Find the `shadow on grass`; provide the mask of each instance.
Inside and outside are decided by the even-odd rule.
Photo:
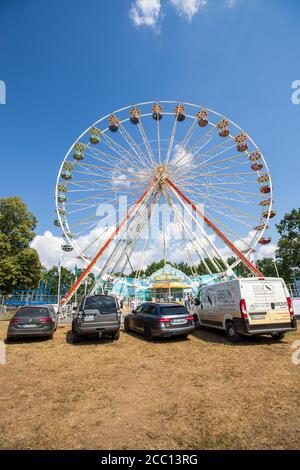
[[[38,343],[50,340],[54,339],[53,338],[49,336],[27,336],[21,337],[21,336],[17,338],[7,338],[4,340],[5,344],[15,344],[15,345],[19,344],[34,343]]]
[[[78,343],[73,343],[72,340],[72,332],[70,329],[66,334],[66,341],[67,343],[72,345],[73,346],[82,346],[94,344],[102,344],[113,343],[117,340],[113,340],[112,338],[106,337],[99,338],[99,336],[95,335],[86,335],[82,336],[82,337]]]
[[[191,340],[187,337],[178,335],[179,336],[163,337],[153,337],[149,339],[145,338],[143,334],[135,331],[130,330],[129,332],[124,331],[123,334],[130,336],[140,341],[147,343],[159,344],[164,343],[168,343],[172,344],[178,342],[188,342]]]
[[[205,342],[222,344],[230,346],[254,346],[261,345],[284,344],[288,344],[284,339],[280,340],[275,340],[270,336],[265,335],[247,336],[242,336],[241,341],[237,343],[233,343],[228,340],[225,331],[206,327],[200,330],[198,329],[191,333],[194,337]]]

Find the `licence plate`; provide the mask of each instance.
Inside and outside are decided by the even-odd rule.
[[[36,324],[25,324],[24,323],[23,328],[33,328],[37,326]]]
[[[256,314],[258,315],[251,315],[251,318],[254,320],[258,320],[265,319],[265,315],[261,314],[262,315]]]
[[[94,315],[87,315],[84,317],[84,321],[93,321],[94,319]]]
[[[183,318],[184,319],[175,319],[170,322],[173,324],[183,324],[187,322],[187,320]]]

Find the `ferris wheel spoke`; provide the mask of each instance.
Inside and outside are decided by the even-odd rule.
[[[122,146],[114,140],[110,138],[107,134],[103,134],[103,142],[112,150],[127,161],[128,161],[129,158],[129,164],[132,160],[135,165],[139,165],[141,163],[139,158],[136,157],[135,153],[133,153],[128,150]],[[144,167],[146,171],[148,171],[147,167],[143,164],[143,169]]]
[[[130,160],[124,157],[123,156],[121,160],[120,158],[112,161],[113,167],[113,172],[117,172],[121,173],[122,172],[129,175],[133,173],[134,170],[137,174],[140,170],[140,166],[139,166],[132,161],[134,160]],[[91,155],[91,158],[96,159],[97,161],[104,162],[95,155]],[[116,165],[117,162],[117,167]]]
[[[137,158],[144,167],[146,167],[145,162],[141,157],[141,150],[139,146],[136,142],[134,138],[129,134],[123,124],[121,122],[119,129],[120,132],[123,137],[135,154]]]
[[[206,214],[207,212],[209,216],[212,221],[217,223],[221,227],[222,227],[227,234],[232,235],[236,238],[235,242],[238,241],[239,241],[244,244],[246,248],[251,248],[247,242],[240,237],[240,235],[235,232],[227,226],[219,219],[214,216],[208,211],[206,209]]]
[[[216,131],[215,127],[210,127],[206,133],[191,147],[185,152],[180,157],[176,163],[178,167],[177,171],[172,175],[175,175],[184,165],[184,160],[186,156],[190,153],[192,153],[194,158],[194,156],[195,152],[192,151],[200,145],[200,149],[201,149],[206,145],[214,138]],[[196,125],[197,121],[195,117],[194,119],[194,123],[192,124]],[[181,161],[183,165],[178,165]],[[188,141],[189,141],[191,136],[190,136]],[[188,142],[184,145],[186,146]]]
[[[148,219],[149,214],[148,201],[143,207],[138,209],[137,217],[132,220],[130,220],[127,229],[131,231],[135,229],[137,230],[135,236],[135,240],[143,229],[145,224]],[[104,273],[106,268],[108,267],[110,261],[115,257],[118,259],[117,256],[118,249],[122,248],[121,249],[121,257],[123,253],[127,248],[127,241],[123,239],[119,239],[117,244],[113,250],[106,263],[102,269],[100,275]],[[156,197],[152,194],[149,198],[149,200],[152,200]],[[145,221],[140,219],[146,215]],[[112,273],[116,267],[114,265]],[[151,204],[150,207],[151,209]]]
[[[221,259],[223,264],[225,265],[227,269],[231,269],[230,268],[227,262],[221,254],[219,250],[208,235],[201,225],[194,216],[187,206],[178,195],[171,184],[169,183],[171,183],[168,179],[169,186],[172,192],[173,197],[175,197],[180,204],[183,205],[186,212],[191,218],[194,222],[208,245],[217,258]],[[220,267],[220,266],[215,258],[210,254],[209,250],[204,247],[205,251],[207,255],[211,260],[211,261],[216,268],[217,269],[221,268]],[[198,244],[199,242],[199,236],[198,238]]]
[[[223,196],[211,195],[210,193],[209,197],[231,201],[238,202],[246,204],[250,203],[249,202],[241,199],[233,198]],[[185,192],[187,192],[196,195],[200,193],[196,190],[193,190],[191,189],[187,186],[185,186]],[[201,195],[204,200],[207,198],[208,198],[208,195],[204,193],[201,194]]]
[[[128,164],[138,170],[140,170],[140,166],[135,163],[130,159],[128,157],[122,156],[122,160],[120,160],[119,156],[112,155],[111,153],[104,152],[104,151],[97,148],[88,147],[88,149],[91,153],[91,157],[101,162],[106,163],[109,161],[116,162],[120,167],[120,163],[124,165],[124,169],[128,169]]]
[[[213,207],[229,210],[235,214],[255,221],[256,223],[260,221],[261,219],[260,217],[256,217],[251,214],[248,213],[240,210],[239,209],[228,204],[223,203],[218,201],[218,205],[216,205],[216,201],[212,200],[211,200],[208,198]]]
[[[141,116],[140,115],[138,125],[140,134],[144,143],[146,150],[147,150],[149,163],[151,168],[155,168],[155,160],[153,151],[149,141],[142,122]]]
[[[170,155],[172,151],[173,146],[176,132],[177,122],[177,117],[175,114],[175,117],[172,129],[166,154],[163,164],[168,166]]]
[[[216,212],[224,217],[226,217],[226,219],[230,219],[232,221],[237,222],[251,229],[254,227],[250,224],[241,219],[229,214],[222,211],[221,208],[217,208],[214,206],[209,205],[205,205],[205,213],[208,207],[209,210],[213,210],[211,211]]]
[[[170,207],[171,208],[173,208],[174,214],[177,222],[183,231],[184,234],[186,234],[195,251],[199,258],[206,268],[208,273],[212,275],[212,272],[206,262],[205,257],[205,252],[202,247],[199,239],[197,244],[196,245],[196,240],[193,240],[193,237],[189,238],[189,229],[188,225],[184,223],[184,222],[178,214],[176,207],[174,209],[174,205],[172,205],[171,199],[166,194],[166,200],[167,200]],[[204,255],[201,255],[203,251]],[[200,245],[200,249],[199,251],[199,247]]]

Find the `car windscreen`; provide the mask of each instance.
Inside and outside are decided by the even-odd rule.
[[[85,303],[85,309],[90,310],[94,309],[98,310],[103,314],[116,313],[117,309],[115,299],[114,297],[96,296],[92,296],[94,297],[87,297]]]
[[[15,317],[39,317],[43,316],[44,317],[49,316],[49,313],[47,308],[42,308],[44,307],[38,308],[33,308],[27,307],[29,308],[23,308],[16,312]]]
[[[161,307],[160,311],[161,313],[161,315],[175,315],[184,314],[188,314],[188,313],[187,309],[183,306],[170,306],[168,307]]]

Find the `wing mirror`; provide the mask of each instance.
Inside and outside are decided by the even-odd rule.
[[[134,308],[132,311],[133,314],[136,314],[137,312]]]

